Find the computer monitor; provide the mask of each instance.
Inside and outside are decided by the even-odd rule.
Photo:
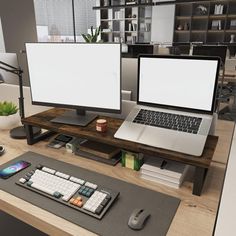
[[[96,118],[96,114],[85,112],[86,110],[91,111],[96,111],[120,113],[121,109],[121,45],[116,43],[26,43],[26,49],[32,100],[32,104],[75,109],[74,111],[69,111],[51,121],[61,123],[85,126]]]
[[[0,61],[10,65],[11,66],[17,68],[19,67],[17,57],[18,56],[14,53],[0,53]],[[19,84],[19,80],[18,76],[12,73],[10,73],[2,69],[0,69],[0,79],[3,80],[4,83],[11,84]],[[1,64],[1,66],[5,68],[10,69],[10,68]]]
[[[221,61],[224,66],[225,63],[227,50],[227,46],[221,45],[198,45],[193,47],[193,55],[213,56],[217,56],[221,58]]]

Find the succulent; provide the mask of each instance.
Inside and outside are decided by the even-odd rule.
[[[94,33],[93,30],[93,26],[91,26],[91,34],[82,34],[82,36],[87,43],[93,43],[97,42],[99,34],[101,33],[101,26],[100,26],[97,28],[96,29]],[[101,42],[101,41],[102,40],[98,41]]]
[[[14,103],[5,101],[4,102],[0,102],[0,116],[7,116],[17,113],[18,109],[16,105]]]

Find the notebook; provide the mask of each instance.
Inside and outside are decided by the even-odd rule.
[[[216,57],[194,56],[155,55],[140,55],[138,59],[138,77],[137,106],[135,106],[115,134],[114,137],[165,149],[196,156],[201,156],[204,148],[207,136],[209,132],[215,107],[215,100],[220,62],[220,58]]]

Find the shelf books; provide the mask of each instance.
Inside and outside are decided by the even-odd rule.
[[[168,186],[178,189],[181,185],[188,171],[189,167],[188,165],[183,164],[172,161],[164,161],[163,159],[157,158],[149,158],[143,165],[140,170],[140,177],[144,179],[148,180],[167,185]]]
[[[236,20],[234,19],[230,21],[230,29],[235,30],[236,28]]]
[[[212,21],[212,25],[211,29],[214,30],[221,30],[222,29],[221,24],[221,20],[214,20]]]
[[[136,0],[127,0],[126,3],[126,5],[130,5],[137,4]]]
[[[214,12],[215,15],[219,15],[224,13],[223,12],[224,5],[220,4],[219,5],[215,5]]]
[[[114,146],[108,145],[109,144],[100,143],[95,141],[87,140],[87,141],[80,144],[79,149],[81,151],[89,153],[97,156],[102,158],[109,159],[110,159],[120,152],[120,149]]]

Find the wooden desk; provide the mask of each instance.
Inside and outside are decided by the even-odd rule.
[[[163,149],[151,147],[146,145],[139,144],[134,142],[126,141],[114,138],[114,134],[120,126],[122,124],[123,120],[113,118],[105,117],[108,122],[108,130],[105,134],[96,132],[96,121],[91,122],[88,126],[84,127],[53,123],[50,121],[55,117],[64,113],[66,109],[59,109],[54,108],[44,112],[36,114],[30,117],[26,118],[22,120],[26,128],[27,134],[27,142],[31,145],[48,136],[50,132],[37,137],[33,137],[32,126],[37,126],[48,130],[54,132],[66,134],[71,135],[76,137],[80,137],[116,146],[123,149],[136,152],[154,156],[161,157],[168,160],[172,160],[193,166],[195,170],[193,190],[193,194],[200,195],[202,190],[206,175],[210,165],[218,139],[216,136],[208,136],[205,147],[203,153],[201,157],[197,157],[190,155],[175,152]]]
[[[218,143],[211,164],[202,193],[200,197],[191,194],[192,183],[191,176],[186,180],[180,189],[174,189],[160,184],[154,183],[141,179],[138,172],[123,168],[119,165],[113,167],[67,153],[65,149],[57,150],[46,147],[47,140],[41,141],[34,145],[27,145],[25,140],[14,140],[9,137],[9,131],[0,131],[0,143],[5,145],[6,153],[0,159],[0,165],[28,151],[33,151],[50,157],[59,160],[113,177],[119,179],[145,187],[150,189],[177,197],[181,199],[180,205],[174,218],[167,235],[170,236],[184,236],[195,235],[208,236],[212,235],[220,193],[222,185],[225,168],[225,162],[228,157],[234,126],[234,122],[224,121],[218,121],[216,133],[219,137]],[[4,211],[41,230],[50,235],[70,235],[89,236],[96,235],[80,227],[22,200],[0,190],[0,208]]]

